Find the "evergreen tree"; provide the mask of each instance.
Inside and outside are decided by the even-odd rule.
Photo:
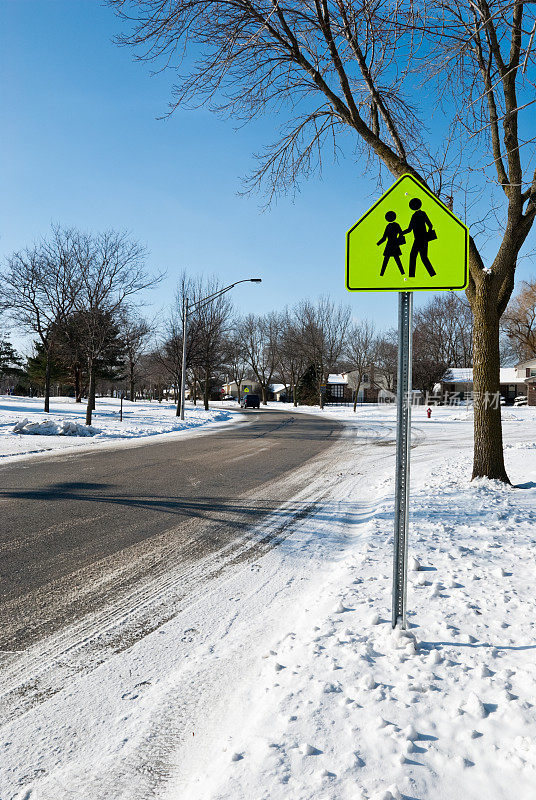
[[[0,391],[3,391],[7,383],[12,383],[13,379],[19,379],[23,373],[22,366],[22,360],[18,355],[8,339],[0,338]]]

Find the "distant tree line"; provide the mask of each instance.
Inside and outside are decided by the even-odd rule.
[[[171,310],[158,326],[146,319],[136,301],[141,291],[155,286],[163,276],[148,273],[144,248],[124,234],[113,231],[92,235],[55,225],[49,237],[30,248],[12,254],[2,272],[1,307],[16,328],[34,336],[33,354],[24,361],[15,351],[7,334],[0,335],[0,391],[13,386],[18,394],[43,394],[45,412],[50,410],[51,386],[61,387],[80,403],[86,398],[86,423],[91,424],[96,394],[121,392],[133,402],[139,397],[178,400],[181,380],[183,307],[187,298],[189,303],[186,350],[187,384],[192,402],[202,401],[206,409],[210,400],[220,397],[223,383],[236,383],[239,395],[245,382],[256,382],[265,405],[274,382],[283,385],[286,398],[295,404],[323,404],[329,374],[348,373],[355,409],[361,386],[367,382],[392,390],[396,388],[397,350],[396,330],[377,331],[370,320],[353,321],[350,307],[323,296],[316,301],[306,299],[276,312],[237,316],[228,293],[206,303],[200,302],[223,288],[216,278],[181,276]],[[466,298],[453,292],[435,296],[415,312],[413,346],[413,386],[424,393],[431,392],[450,367],[472,367],[472,313]],[[536,356],[536,282],[525,283],[505,314],[503,351],[509,363]]]

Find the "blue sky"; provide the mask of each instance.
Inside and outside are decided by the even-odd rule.
[[[130,50],[113,45],[112,38],[122,27],[110,9],[96,0],[2,0],[1,80],[3,89],[1,166],[3,181],[0,238],[1,257],[47,233],[52,221],[92,231],[107,228],[126,229],[149,248],[149,267],[168,270],[165,282],[151,294],[150,314],[168,306],[180,271],[217,274],[225,284],[249,276],[262,276],[263,284],[239,287],[232,293],[238,310],[263,312],[323,293],[352,304],[355,316],[372,318],[379,328],[396,323],[397,295],[349,294],[344,287],[345,232],[375,200],[375,175],[363,178],[351,157],[328,167],[323,176],[304,183],[295,199],[285,198],[264,212],[261,197],[238,197],[242,178],[255,166],[251,155],[276,134],[270,118],[237,130],[230,120],[221,120],[206,110],[179,111],[166,121],[156,119],[166,112],[172,81],[171,73],[150,77],[148,66],[134,62]],[[418,297],[418,303],[430,299],[428,294]]]

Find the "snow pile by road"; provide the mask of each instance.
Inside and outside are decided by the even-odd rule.
[[[69,420],[64,420],[58,421],[47,419],[40,422],[31,422],[26,418],[13,426],[12,432],[16,434],[33,435],[60,436],[80,436],[84,437],[97,435],[101,432],[94,427]]]
[[[163,434],[184,435],[186,432],[231,422],[238,418],[239,410],[236,404],[216,404],[207,412],[200,406],[187,405],[184,422],[177,417],[175,404],[168,402],[124,401],[122,422],[120,418],[120,400],[116,398],[98,398],[92,426],[85,426],[85,406],[74,402],[73,398],[51,397],[50,414],[43,411],[43,398],[34,398],[11,396],[0,396],[0,458],[30,456],[45,452],[82,447],[110,446],[116,443],[120,446],[144,438]]]

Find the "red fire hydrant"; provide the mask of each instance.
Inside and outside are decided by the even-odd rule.
[[[428,418],[431,418],[432,413],[432,409],[429,407],[428,406],[426,413]]]

